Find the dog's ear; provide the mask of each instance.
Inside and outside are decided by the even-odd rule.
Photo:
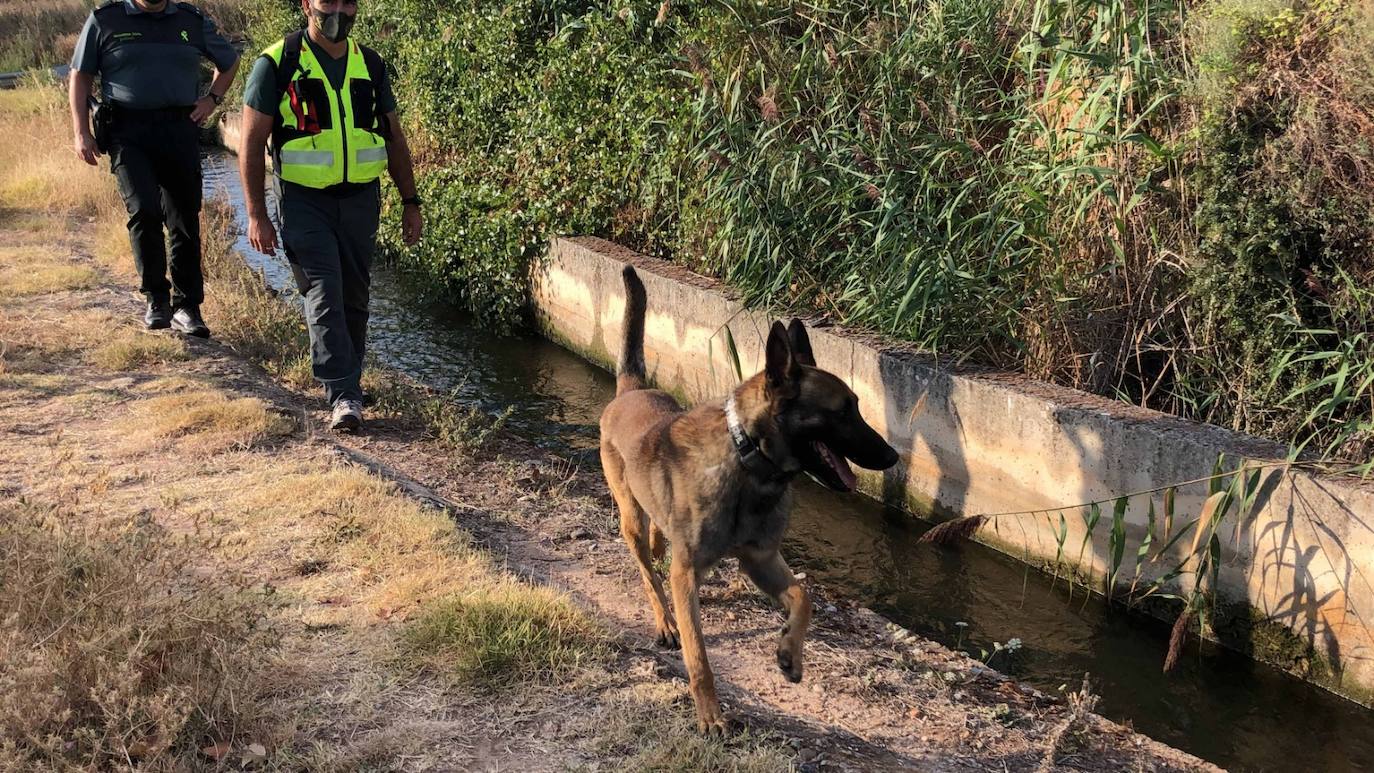
[[[786,397],[795,394],[800,374],[800,367],[793,353],[787,330],[780,321],[774,321],[766,345],[766,378],[769,389],[773,394]]]
[[[807,331],[800,319],[793,318],[788,327],[788,332],[791,349],[796,360],[803,365],[815,367],[816,362]]]

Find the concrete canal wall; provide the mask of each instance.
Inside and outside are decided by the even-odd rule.
[[[1044,515],[996,520],[979,532],[977,539],[1028,562],[1044,566],[1056,558],[1060,510],[1068,526],[1067,553],[1073,559],[1086,531],[1083,514],[1063,507],[1207,477],[1222,454],[1228,466],[1280,462],[1287,450],[1278,444],[1004,373],[948,367],[930,356],[878,338],[831,328],[811,328],[818,364],[845,378],[859,396],[865,417],[902,452],[902,462],[892,470],[860,476],[866,493],[941,518],[963,514],[1045,509]],[[1374,584],[1374,485],[1274,466],[1263,469],[1259,495],[1251,510],[1229,516],[1220,531],[1223,559],[1215,636],[1223,642],[1365,702],[1374,691]],[[648,368],[659,385],[692,402],[723,395],[737,382],[731,340],[745,377],[761,369],[769,316],[744,309],[720,284],[596,238],[555,239],[545,262],[534,270],[532,304],[544,333],[609,368],[618,351],[624,303],[620,271],[626,261],[639,267],[648,293],[646,349]],[[1126,574],[1133,572],[1136,550],[1147,531],[1150,496],[1132,497],[1126,516]],[[1082,569],[1100,580],[1107,570],[1111,503],[1084,554]],[[1177,526],[1195,521],[1208,494],[1204,483],[1179,487],[1176,498]],[[1174,562],[1160,561],[1142,574],[1160,573]],[[1154,507],[1163,512],[1162,495],[1155,494]]]

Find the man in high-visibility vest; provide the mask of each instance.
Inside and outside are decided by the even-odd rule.
[[[410,152],[396,113],[396,102],[383,60],[348,36],[357,12],[357,0],[299,0],[308,26],[263,51],[253,66],[245,90],[240,165],[249,219],[248,236],[254,249],[274,255],[278,236],[266,208],[264,151],[270,143],[276,177],[282,245],[304,299],[314,376],[322,383],[332,409],[331,428],[355,432],[362,424],[361,374],[365,348],[371,266],[380,215],[380,175],[387,170],[403,196],[402,237],[408,245],[419,241],[422,223]]]

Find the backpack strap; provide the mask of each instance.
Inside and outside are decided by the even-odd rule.
[[[369,79],[373,85],[374,98],[373,99],[375,119],[379,134],[387,141],[393,137],[387,116],[379,108],[379,85],[388,75],[384,61],[376,51],[360,44],[359,47],[363,56]]]
[[[285,93],[292,79],[298,70],[305,31],[299,30],[289,34],[285,38],[280,60],[277,64],[276,73],[276,101],[280,102],[281,98]]]
[[[383,78],[387,75],[384,62],[380,55],[374,50],[366,46],[360,44],[359,47],[362,53],[368,73],[369,79],[375,84],[380,83]]]

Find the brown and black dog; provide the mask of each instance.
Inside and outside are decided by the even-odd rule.
[[[767,340],[765,370],[741,384],[726,399],[686,410],[665,392],[647,388],[643,344],[646,297],[643,285],[632,266],[623,271],[627,302],[615,397],[600,419],[600,452],[606,479],[619,509],[622,535],[637,562],[656,621],[658,643],[669,646],[681,644],[701,732],[723,734],[725,727],[706,656],[699,618],[698,586],[708,570],[726,556],[737,557],[741,568],[763,592],[779,600],[787,616],[777,648],[777,665],[793,683],[802,677],[802,647],[811,615],[810,599],[778,552],[790,513],[790,480],[803,471],[838,491],[852,491],[857,480],[846,459],[869,469],[886,469],[898,461],[898,453],[860,417],[856,395],[837,376],[816,367],[808,335],[798,319],[787,328],[775,321]],[[665,534],[673,549],[669,576],[675,620],[652,562],[665,556]]]

